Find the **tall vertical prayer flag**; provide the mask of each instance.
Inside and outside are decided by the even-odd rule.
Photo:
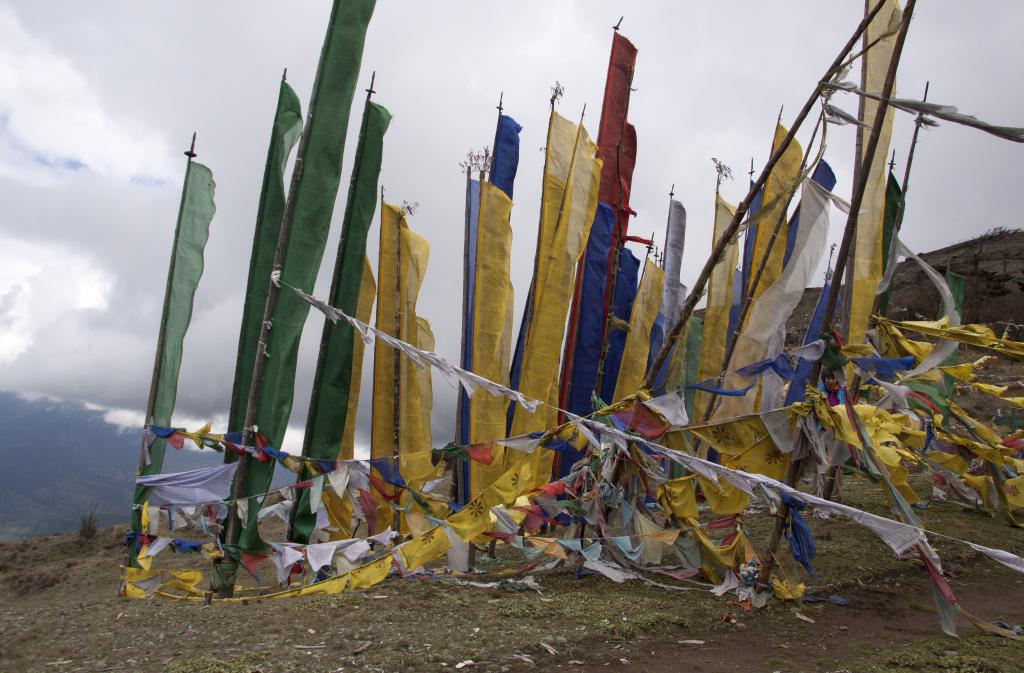
[[[583,371],[579,377],[574,373],[581,358],[587,358],[578,349],[590,350],[590,340],[596,338],[588,334],[578,334],[583,328],[580,323],[596,322],[584,315],[584,310],[593,311],[592,307],[584,309],[584,284],[597,281],[591,254],[597,254],[597,248],[604,248],[604,253],[601,295],[602,301],[596,321],[598,326],[597,349],[602,351],[607,337],[608,317],[614,303],[614,289],[617,275],[614,271],[619,253],[625,239],[630,208],[629,197],[637,150],[635,127],[627,121],[629,102],[637,49],[628,39],[615,31],[610,52],[597,139],[598,155],[603,161],[598,202],[610,207],[612,218],[611,240],[607,245],[596,240],[592,251],[589,243],[583,262],[577,269],[568,320],[567,335],[560,377],[559,403],[562,408],[570,408],[569,395],[574,394],[579,399],[585,398],[588,409],[594,388],[585,391],[586,382],[590,380],[588,363],[582,363]],[[597,235],[603,237],[603,231],[598,230]]]
[[[311,98],[309,120],[300,146],[287,207],[291,217],[281,271],[281,282],[312,293],[324,250],[341,177],[341,168],[350,110],[362,55],[366,32],[376,0],[334,0]],[[293,293],[284,292],[277,295],[267,347],[270,354],[265,366],[256,418],[259,429],[273,448],[281,447],[292,406],[298,348],[309,305]],[[275,463],[251,461],[246,476],[244,495],[251,496],[267,492]],[[243,551],[264,552],[269,548],[260,538],[256,522],[258,507],[250,507],[248,525],[242,527],[239,545]]]
[[[611,316],[605,338],[607,343],[605,356],[600,377],[601,384],[598,393],[603,401],[611,400],[614,395],[627,337],[627,329],[637,291],[640,265],[640,261],[626,246],[619,249],[619,259],[610,312]]]
[[[243,426],[260,331],[286,197],[284,183],[287,160],[301,133],[302,127],[301,109],[298,97],[286,81],[281,81],[276,111],[269,146],[258,209],[241,325],[231,404],[229,411],[228,431],[239,431]],[[237,460],[237,455],[229,452],[224,455],[227,462]]]
[[[868,175],[855,233],[850,290],[850,307],[847,338],[847,344],[858,345],[863,342],[874,303],[877,287],[882,276],[884,227],[886,192],[886,172],[885,167],[892,131],[893,107],[887,106],[876,150],[869,165],[862,165],[861,170],[868,170]],[[866,92],[877,93],[882,91],[895,44],[896,28],[901,18],[898,0],[886,0],[886,5],[874,16],[865,33],[865,39],[870,46],[862,57]],[[863,102],[863,122],[869,129],[874,123],[879,105],[876,100],[865,98]],[[859,162],[864,162],[864,154],[855,158]]]
[[[156,355],[156,365],[151,383],[150,400],[151,416],[145,422],[170,427],[175,404],[184,340],[192,315],[194,296],[204,268],[203,254],[215,208],[214,197],[215,185],[210,168],[189,160],[186,170],[169,266]],[[144,458],[140,462],[138,475],[156,474],[161,471],[166,444],[164,438],[156,438],[144,451]],[[148,496],[149,488],[136,486],[133,500],[132,531],[141,531],[142,508]]]
[[[383,139],[391,119],[390,113],[381,105],[366,101],[331,286],[329,304],[364,321],[369,317],[370,306],[364,304],[369,290],[364,280],[367,236],[377,206],[377,188],[382,159]],[[363,345],[349,323],[325,321],[303,440],[302,455],[313,458],[332,459],[352,459],[354,433],[347,426],[354,420],[359,398]],[[315,522],[315,515],[308,506],[308,491],[302,490],[292,531],[294,541],[306,542]],[[313,474],[304,468],[296,478],[300,481],[310,478]],[[368,279],[369,287],[373,287],[372,272]],[[358,315],[360,308],[365,312],[363,316]]]
[[[371,458],[397,458],[398,470],[405,482],[415,488],[433,476],[436,471],[431,461],[431,445],[430,416],[432,404],[429,367],[420,367],[401,352],[378,340],[374,346],[373,398],[371,440]],[[409,230],[403,209],[385,202],[382,206],[376,309],[376,327],[383,332],[425,350],[433,350],[433,336],[426,321],[416,315],[416,303],[428,260],[429,246],[425,239]],[[388,523],[380,518],[377,527],[382,528]]]
[[[575,336],[575,346],[570,350],[567,343],[566,360],[563,364],[563,372],[569,374],[561,380],[565,390],[562,407],[577,415],[588,415],[592,409],[592,396],[596,388],[601,347],[601,335],[604,329],[604,291],[608,276],[607,260],[613,234],[614,216],[612,208],[599,202],[591,229],[586,250],[580,265],[582,272],[576,291],[579,295],[578,314]]]
[[[475,305],[472,340],[472,370],[481,376],[507,385],[511,339],[513,292],[510,276],[510,259],[512,236],[510,221],[512,202],[503,190],[491,183],[480,183],[479,222],[476,239],[476,264],[474,300]],[[469,444],[492,441],[504,435],[507,403],[505,398],[490,395],[481,389],[469,401]],[[503,463],[499,447],[494,445],[491,465],[485,465],[477,461],[470,461],[470,498],[475,498],[503,473]]]
[[[534,291],[533,309],[523,351],[522,373],[519,388],[525,395],[546,403],[531,414],[520,407],[515,410],[510,434],[516,435],[552,427],[557,421],[559,359],[565,331],[565,322],[572,292],[572,281],[576,264],[583,252],[596,209],[601,162],[596,156],[596,148],[583,127],[567,122],[575,133],[573,143],[549,142],[542,202],[541,234],[543,246],[536,260],[536,287]],[[551,458],[545,451],[532,456],[534,476],[546,480],[550,474]],[[552,127],[565,128],[566,122],[552,112]],[[572,149],[565,153],[567,144]]]
[[[733,240],[727,246],[722,256],[713,268],[708,285],[707,299],[704,317],[697,380],[701,381],[718,376],[721,372],[728,334],[730,309],[732,304],[734,278],[739,251],[737,242]],[[714,228],[712,249],[719,242],[735,213],[735,209],[716,194]],[[695,395],[695,408],[701,420],[710,398],[707,393],[699,392]]]
[[[515,177],[518,169],[520,140],[519,133],[523,128],[511,117],[506,115],[500,115],[497,124],[489,181],[507,195],[509,199],[513,199],[513,190]]]
[[[890,172],[888,177],[883,232],[883,259],[884,263],[883,274],[888,274],[888,264],[898,264],[898,257],[894,254],[892,248],[895,244],[897,231],[897,217],[902,197],[902,190],[894,175]],[[884,316],[888,314],[889,306],[891,299],[892,288],[891,284],[882,292],[879,303],[879,314]]]
[[[618,401],[638,391],[642,384],[646,373],[650,346],[650,336],[661,302],[665,274],[659,267],[648,259],[645,263],[643,274],[633,305],[621,364],[613,398],[610,402]]]
[[[775,282],[782,270],[787,238],[785,216],[790,197],[797,186],[802,158],[802,149],[794,139],[788,146],[766,180],[760,208],[757,213],[759,220],[753,241],[746,292],[756,298]],[[772,146],[773,154],[781,144],[788,132],[781,124],[777,124]],[[773,230],[781,218],[782,228],[773,243],[771,239]],[[757,286],[753,287],[754,279],[761,273]]]
[[[488,295],[496,290],[498,262],[488,247],[494,245],[510,254],[507,248],[511,241],[510,216],[511,200],[519,157],[519,133],[522,128],[514,119],[506,115],[499,115],[495,133],[494,151],[491,162],[487,192],[495,190],[505,195],[505,199],[491,198],[487,200],[488,212],[481,210],[483,199],[481,183],[467,179],[467,194],[465,256],[461,366],[470,371],[481,373],[476,367],[475,351],[478,279],[485,256],[488,279],[481,281],[489,284]],[[488,466],[483,466],[475,461],[467,460],[462,463],[463,470],[460,492],[464,502],[470,498],[470,493],[479,493],[490,481]],[[465,390],[459,389],[457,440],[460,445],[472,444],[473,406]],[[503,371],[485,375],[492,380],[509,383],[509,357],[507,352],[500,361]],[[499,304],[508,312],[507,343],[511,343],[512,289],[509,281],[508,299],[498,298]],[[487,439],[497,439],[505,433],[507,419],[507,402],[503,405],[501,428]],[[505,241],[505,232],[495,219],[501,219],[506,201],[510,209],[504,213],[509,239]],[[492,320],[495,316],[484,316],[485,329],[493,332],[495,326]],[[488,372],[498,360],[487,360],[479,365]],[[486,416],[490,417],[490,402],[484,402],[480,408],[487,408]],[[489,224],[486,232],[480,232],[485,217]],[[492,463],[500,468],[503,463],[496,455]],[[474,474],[479,474],[485,484],[473,479]],[[490,429],[489,420],[477,426]],[[491,310],[486,301],[481,306],[484,311]]]

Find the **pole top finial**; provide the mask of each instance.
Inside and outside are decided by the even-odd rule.
[[[183,153],[190,160],[196,157],[197,153],[195,152],[197,136],[197,132],[193,132],[190,148]]]
[[[671,184],[669,195],[670,199],[674,197],[674,183]]]
[[[624,18],[624,16],[620,16],[620,18],[617,23],[613,26],[613,30],[617,32],[619,31],[622,22]]]
[[[375,78],[375,69],[371,75],[371,81],[368,89],[365,90],[367,94],[367,100],[369,100],[372,95],[376,92],[374,88]]]
[[[497,106],[497,109],[499,113],[499,115],[501,115],[503,111],[503,91],[501,91],[499,97],[499,102]]]
[[[287,80],[287,72],[288,70],[286,66],[283,70],[282,77],[282,82],[286,82]]]

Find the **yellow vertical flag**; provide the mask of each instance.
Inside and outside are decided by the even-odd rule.
[[[643,274],[631,312],[627,337],[614,394],[613,401],[618,401],[638,391],[642,385],[646,372],[650,346],[650,334],[660,306],[664,281],[664,271],[648,259],[645,263]]]
[[[400,287],[398,278],[400,229],[405,226],[404,215],[398,207],[384,202],[381,209],[381,223],[378,265],[378,279],[376,309],[376,328],[389,335],[399,338],[399,302]],[[371,458],[389,457],[397,453],[397,430],[395,423],[396,358],[401,357],[392,348],[378,340],[374,345],[373,388],[371,435]]]
[[[420,366],[378,340],[375,345],[371,437],[371,458],[399,456],[399,471],[406,482],[415,488],[435,474],[430,458],[430,418],[432,399],[429,368]],[[429,255],[429,245],[425,239],[409,230],[402,209],[386,202],[382,207],[378,270],[376,325],[379,330],[420,348],[433,350],[433,339],[428,322],[416,315],[416,303]],[[382,528],[387,522],[379,519],[378,526]]]
[[[697,380],[702,381],[720,375],[726,344],[730,309],[732,301],[734,276],[738,260],[738,243],[734,240],[728,244],[722,257],[716,264],[709,279],[706,308],[704,313],[703,334]],[[713,248],[719,240],[735,214],[735,208],[716,195]],[[711,396],[698,390],[695,400],[695,413],[702,415]]]
[[[771,241],[772,232],[781,218],[782,225],[773,243],[758,284],[753,290],[753,297],[757,298],[777,280],[782,270],[787,237],[788,225],[786,218],[786,210],[790,196],[797,186],[802,160],[802,148],[794,138],[773,168],[765,184],[761,210],[757,213],[759,220],[755,237],[751,271],[749,277],[752,284]],[[781,144],[788,132],[781,124],[777,124],[772,146],[773,154]]]
[[[877,287],[882,275],[883,227],[886,192],[886,172],[885,167],[892,130],[893,107],[886,110],[876,151],[873,156],[856,226],[853,258],[849,321],[847,344],[862,344],[874,302]],[[897,0],[886,0],[886,4],[873,19],[867,28],[865,40],[871,46],[862,58],[865,77],[865,91],[881,95],[892,54],[901,14]],[[879,103],[871,99],[863,98],[863,121],[870,128],[874,123]],[[863,155],[856,159],[863,162]]]
[[[541,216],[539,226],[537,254],[538,260],[545,259],[549,252],[559,219],[559,215],[572,166],[573,152],[578,133],[577,124],[559,115],[552,110],[550,114],[542,188]],[[536,268],[535,273],[539,284],[542,268]],[[535,294],[540,288],[535,287]]]
[[[365,346],[361,339],[354,337],[353,342],[352,371],[349,397],[343,436],[337,458],[341,460],[348,460],[354,458],[354,437]],[[360,289],[356,310],[356,319],[369,324],[376,291],[376,286],[371,266],[368,258],[364,257],[364,268],[361,276]]]
[[[533,314],[527,328],[519,389],[525,396],[546,402],[532,414],[519,407],[515,410],[511,435],[517,435],[550,428],[557,424],[558,381],[560,360],[567,313],[572,293],[575,266],[583,251],[596,210],[602,162],[596,158],[596,147],[582,126],[575,126],[575,139],[566,144],[565,119],[553,114],[545,172],[539,247],[536,262]],[[539,452],[533,456],[532,474],[537,483],[544,483],[550,475],[552,456],[547,452]],[[562,168],[568,164],[564,190],[558,190]],[[552,226],[552,215],[558,217]],[[545,246],[544,238],[551,239]]]
[[[507,386],[511,345],[513,294],[510,276],[510,258],[512,235],[510,220],[512,202],[502,190],[487,182],[480,181],[480,189],[476,255],[476,287],[474,301],[473,348],[472,359],[474,373]],[[507,399],[493,396],[481,389],[469,399],[470,419],[469,437],[471,444],[502,438],[506,427]],[[503,447],[494,444],[491,465],[470,461],[471,498],[477,498],[503,471]]]

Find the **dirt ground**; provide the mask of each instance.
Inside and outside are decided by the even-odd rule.
[[[1024,643],[979,634],[964,618],[959,624],[963,641],[946,638],[939,632],[927,577],[918,561],[896,559],[875,536],[844,519],[811,520],[818,549],[814,579],[799,571],[814,596],[843,596],[850,606],[774,601],[753,613],[700,587],[667,581],[687,590],[672,591],[634,582],[617,584],[596,575],[574,579],[570,569],[558,569],[534,574],[543,592],[485,589],[453,584],[444,579],[391,579],[367,591],[333,596],[203,606],[201,602],[120,599],[116,594],[122,529],[108,529],[84,543],[74,533],[0,545],[0,630],[0,671],[82,672],[135,671],[177,673],[467,671],[495,672],[598,669],[604,671],[755,671],[1008,673],[1024,669]],[[1024,578],[959,544],[934,538],[961,604],[979,618],[1024,625]],[[933,505],[921,515],[928,529],[1024,555],[1024,534],[983,513],[962,511],[955,505]],[[844,494],[847,503],[884,514],[885,506],[877,485],[849,481]],[[747,526],[754,542],[763,546],[772,523],[767,514],[748,515]],[[200,556],[163,553],[157,559],[161,567],[203,567]],[[509,556],[508,562],[481,566],[494,572],[521,562]],[[916,481],[923,495],[929,490],[925,478]]]

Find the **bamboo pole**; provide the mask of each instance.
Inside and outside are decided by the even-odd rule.
[[[393,350],[393,428],[392,459],[397,470],[399,464],[401,429],[401,399],[402,389],[401,382],[402,364],[401,351]],[[401,246],[402,222],[403,212],[396,225],[395,278],[395,288],[394,334],[395,338],[407,341],[407,330],[403,331],[402,327],[403,291],[401,279],[402,259]],[[396,509],[393,514],[393,529],[399,532],[401,519],[400,512]],[[383,209],[383,189],[380,200]]]
[[[856,227],[860,208],[870,173],[870,167],[877,149],[884,119],[895,84],[896,73],[915,6],[917,0],[907,0],[883,86],[882,99],[878,105],[856,183],[851,198],[850,210],[836,261],[833,283],[830,287],[822,324],[829,325],[832,321],[838,295],[838,290]],[[779,507],[777,522],[770,540],[761,577],[766,578],[771,571],[774,553],[780,540],[789,508],[784,504]],[[791,486],[797,483],[805,467],[805,460],[801,458],[791,462],[785,482]],[[821,369],[821,361],[817,360],[812,370],[811,381],[817,380]]]
[[[466,169],[465,192],[465,210],[463,271],[462,323],[463,329],[461,340],[460,353],[465,354],[467,336],[465,331],[472,328],[467,323],[469,308],[469,288],[470,276],[469,261],[470,257],[471,203],[471,175],[472,167],[467,163]],[[465,474],[467,466],[464,461],[459,460],[455,462],[453,469],[453,476],[455,481],[454,494],[457,502],[463,503],[468,501],[468,494],[465,488]],[[463,444],[464,431],[468,431],[463,425],[462,419],[465,407],[469,402],[465,390],[460,390],[457,399],[455,436],[455,445]],[[467,364],[464,360],[462,366]]]
[[[314,101],[311,101],[307,114],[307,120],[299,141],[287,198],[275,251],[272,276],[268,281],[267,295],[249,389],[242,433],[242,446],[250,446],[254,444],[256,417],[262,393],[262,381],[268,357],[267,345],[279,288],[273,279],[281,273],[284,255],[288,244],[288,236],[294,217],[295,200],[303,170],[305,150],[308,142]],[[249,454],[243,452],[239,457],[228,508],[225,536],[226,545],[230,548],[237,546],[240,533],[237,502],[244,491],[247,471],[251,458]],[[226,556],[224,559],[215,559],[214,564],[223,563],[226,558],[232,569],[230,585],[220,587],[218,597],[224,598],[231,597],[234,591],[233,576],[237,568],[236,560]],[[322,52],[314,81],[319,81],[323,62]]]
[[[910,173],[920,130],[923,125],[924,114],[919,114],[916,119],[912,140],[909,150],[902,181],[900,199],[898,203],[890,245],[895,247],[905,211],[906,195],[909,184]],[[829,469],[822,496],[826,499],[831,500],[836,482],[840,475],[838,466]],[[861,382],[859,374],[855,374],[851,387],[855,396],[858,396]],[[880,304],[881,294],[877,294],[875,298],[872,314],[877,314]],[[926,82],[923,100],[927,99],[930,82]],[[898,258],[893,251],[891,255],[891,263],[895,264]],[[890,163],[890,171],[894,168],[895,148],[893,154],[893,159]]]
[[[145,415],[145,424],[153,423],[159,381],[162,373],[162,363],[165,344],[172,283],[177,260],[177,249],[189,178],[193,159],[197,156],[196,149],[197,133],[193,131],[190,148],[184,152],[187,160],[172,246],[161,316],[150,386]],[[144,432],[141,440],[138,472],[140,475],[147,464],[148,447],[147,433]],[[135,557],[131,545],[127,545],[127,562],[133,565]]]
[[[715,245],[684,304],[680,316],[650,368],[650,373],[659,371],[673,344],[679,338],[706,286],[714,267],[735,235],[737,230],[748,210],[753,197],[763,186],[769,174],[789,146],[825,85],[838,70],[844,59],[864,32],[870,22],[881,9],[885,0],[879,0],[875,7],[865,16],[833,62],[816,85],[794,121],[793,125],[779,146],[769,159],[761,173],[737,208],[734,217]],[[649,373],[643,387],[650,387],[653,376]]]

